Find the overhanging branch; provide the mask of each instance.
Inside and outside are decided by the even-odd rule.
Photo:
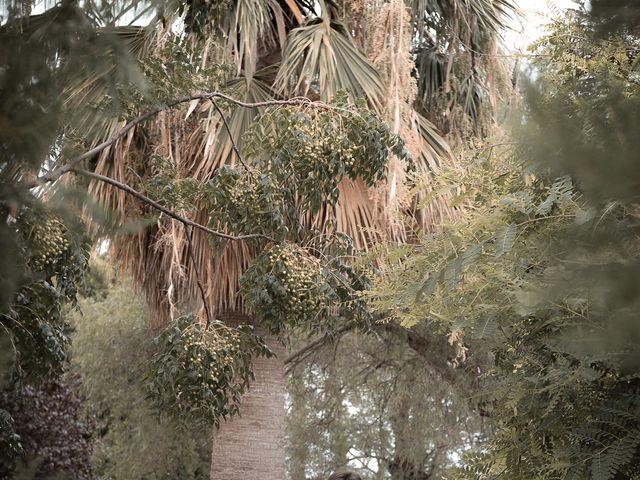
[[[311,355],[320,348],[328,341],[336,338],[355,328],[354,324],[342,326],[335,332],[330,332],[311,342],[292,354],[284,360],[284,364],[287,366],[286,373],[290,372],[297,365]]]
[[[23,183],[28,188],[35,188],[55,181],[64,175],[74,170],[74,166],[87,159],[101,152],[112,145],[125,135],[133,128],[151,118],[161,112],[182,104],[195,100],[213,100],[219,98],[230,102],[240,107],[247,108],[253,108],[282,105],[302,105],[315,106],[319,108],[330,108],[330,106],[320,102],[316,102],[303,98],[297,98],[286,100],[271,100],[259,102],[243,102],[221,92],[205,92],[188,96],[183,96],[157,106],[129,122],[108,139],[71,161],[70,163],[56,168],[41,176]]]
[[[261,234],[231,235],[210,228],[206,226],[193,221],[172,211],[129,186],[125,184],[108,177],[70,165],[66,172],[73,172],[91,179],[97,180],[106,183],[131,195],[146,204],[172,218],[184,224],[182,225],[193,227],[220,238],[234,241],[254,239],[262,239],[274,242],[274,239],[266,235]]]

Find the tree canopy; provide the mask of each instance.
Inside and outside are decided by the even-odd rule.
[[[286,371],[267,371],[274,381],[288,375],[287,463],[291,479],[324,479],[338,468],[358,468],[367,479],[631,479],[640,476],[640,396],[638,374],[638,201],[639,57],[638,6],[627,0],[595,0],[564,12],[532,46],[521,94],[515,92],[517,66],[500,46],[500,36],[516,9],[508,0],[361,0],[352,2],[292,0],[193,0],[173,2],[7,2],[0,23],[0,280],[0,400],[0,475],[11,475],[18,459],[39,454],[37,445],[54,445],[43,462],[18,466],[46,474],[109,478],[135,471],[137,476],[160,478],[183,469],[188,478],[207,478],[201,443],[208,428],[232,425],[251,393],[256,362],[276,357]],[[145,449],[153,435],[164,435],[179,455],[140,463],[122,450],[137,431]],[[74,420],[66,443],[49,416]],[[90,268],[105,254],[120,277]],[[30,410],[42,415],[31,432],[24,429]],[[135,289],[147,303],[146,309],[124,298]],[[104,353],[115,370],[109,372],[96,360]],[[88,437],[103,441],[91,457]],[[497,111],[509,111],[509,122],[499,125]],[[123,396],[99,385],[106,377]],[[27,410],[51,398],[51,409]],[[179,439],[190,430],[199,432],[182,445]],[[240,326],[228,314],[243,314]]]

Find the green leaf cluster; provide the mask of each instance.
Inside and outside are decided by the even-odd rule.
[[[266,111],[246,135],[245,139],[248,155],[273,176],[282,179],[282,187],[292,192],[288,198],[290,202],[297,196],[299,207],[302,211],[316,213],[326,201],[334,205],[339,199],[338,185],[343,178],[360,179],[368,186],[372,186],[385,179],[387,162],[390,155],[395,154],[404,159],[408,158],[403,142],[376,113],[370,110],[360,101],[351,106],[344,95],[336,95],[330,108],[296,107],[273,108]]]
[[[0,305],[0,341],[2,345],[3,355],[0,371],[0,387],[18,389],[24,384],[31,384],[59,377],[67,367],[70,338],[70,327],[64,316],[64,309],[76,304],[78,294],[84,288],[84,275],[87,268],[89,243],[86,236],[77,219],[68,213],[62,215],[34,200],[29,207],[25,206],[6,226],[8,238],[12,238],[12,248],[4,252],[12,257],[16,270],[6,273],[15,275],[15,292],[6,300],[9,305]],[[22,453],[19,436],[12,430],[9,414],[3,410],[4,420],[0,426],[0,435],[6,443],[5,454],[1,459],[3,468],[11,469],[18,454]]]
[[[262,339],[255,334],[251,326],[242,326],[235,329],[218,322],[205,329],[194,316],[185,316],[177,319],[165,328],[155,340],[155,352],[150,362],[146,385],[148,394],[159,410],[173,413],[178,417],[218,427],[223,419],[238,414],[240,399],[252,379],[252,360],[254,356],[272,356],[271,352]]]
[[[63,218],[35,203],[32,207],[24,209],[11,226],[14,234],[21,242],[16,254],[18,261],[22,263],[25,274],[9,308],[0,313],[0,324],[3,328],[3,334],[8,336],[15,354],[13,374],[15,380],[33,380],[61,374],[65,365],[69,340],[68,327],[62,313],[65,304],[75,305],[78,292],[82,290],[88,259],[88,241],[77,221],[67,215],[67,225],[70,221],[72,226],[67,228]]]
[[[268,248],[252,262],[240,281],[241,292],[246,303],[271,332],[284,338],[294,330],[310,333],[328,334],[335,330],[342,319],[369,330],[373,318],[362,294],[369,287],[373,272],[371,264],[362,257],[355,256],[346,241],[335,238],[315,247],[305,248],[292,243],[277,244]]]

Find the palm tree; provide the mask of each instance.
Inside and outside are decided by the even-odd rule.
[[[467,135],[485,132],[492,126],[491,114],[503,75],[491,54],[497,51],[498,33],[511,6],[508,0],[409,0],[362,0],[353,2],[292,0],[235,0],[224,2],[185,1],[182,12],[189,35],[191,61],[202,72],[213,63],[231,63],[235,67],[222,88],[236,99],[251,103],[298,96],[329,101],[338,91],[345,90],[354,98],[362,98],[404,138],[419,170],[436,175],[442,162],[454,161],[444,136],[454,143]],[[186,303],[202,313],[205,306],[198,285],[204,285],[204,300],[217,316],[229,323],[257,323],[238,293],[239,279],[259,250],[254,242],[229,242],[214,250],[205,232],[193,231],[192,238],[180,223],[163,217],[139,233],[113,239],[112,250],[131,271],[137,285],[144,292],[152,313],[150,328],[153,332],[169,321],[177,305]],[[169,112],[136,127],[99,155],[95,162],[95,172],[130,185],[159,173],[152,161],[157,155],[169,162],[177,179],[209,180],[217,168],[238,162],[233,143],[243,151],[243,134],[265,109],[224,106],[194,100],[189,106]],[[279,355],[274,359],[261,359],[255,362],[256,381],[243,399],[242,416],[225,423],[214,438],[211,478],[284,479],[283,423],[284,417],[284,350],[275,338],[262,332]],[[350,236],[358,248],[365,249],[382,240],[402,241],[416,231],[434,228],[455,211],[442,198],[418,209],[407,193],[404,164],[397,158],[389,158],[387,185],[371,190],[360,181],[343,180],[337,207],[310,221],[321,227],[330,216],[340,231]],[[91,185],[91,193],[104,205],[133,217],[145,214],[138,201],[102,182]],[[181,212],[206,225],[212,213],[195,206]],[[156,49],[171,41],[171,31],[163,30],[153,36]],[[121,124],[115,121],[105,136]]]

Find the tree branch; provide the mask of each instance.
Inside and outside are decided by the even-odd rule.
[[[197,264],[195,257],[193,253],[193,230],[186,225],[184,225],[186,235],[187,239],[188,254],[190,258],[195,274],[197,284],[201,297],[203,304],[205,310],[206,318],[205,330],[208,330],[211,322],[211,315],[209,309],[208,304],[203,286],[201,281]]]
[[[355,328],[355,325],[345,325],[335,332],[331,332],[326,334],[311,342],[285,359],[283,364],[287,365],[287,373],[293,369],[300,362],[324,345],[324,343],[330,339],[343,334]]]
[[[181,222],[186,226],[190,226],[201,230],[220,238],[233,241],[255,239],[262,239],[275,242],[274,238],[261,234],[251,234],[234,236],[218,231],[212,229],[206,226],[193,221],[170,210],[129,186],[125,184],[108,177],[76,167],[68,164],[67,172],[73,172],[83,176],[109,184],[129,194],[157,210],[172,218]]]
[[[224,114],[214,99],[210,99],[212,104],[219,114],[222,120],[230,140],[234,151],[239,161],[245,169],[245,170],[249,172],[249,169],[242,156],[236,143],[227,120]]]
[[[54,182],[62,176],[74,170],[74,166],[83,161],[101,152],[112,145],[125,135],[133,128],[161,112],[190,101],[197,100],[211,100],[218,98],[228,101],[238,106],[245,108],[252,108],[281,105],[311,105],[320,108],[330,108],[330,106],[320,102],[316,102],[303,98],[297,98],[286,100],[271,100],[260,102],[243,102],[221,92],[213,91],[215,92],[205,92],[188,96],[183,96],[157,106],[129,122],[108,139],[71,161],[70,163],[57,168],[41,176],[23,183],[26,188],[35,188],[44,184]]]

